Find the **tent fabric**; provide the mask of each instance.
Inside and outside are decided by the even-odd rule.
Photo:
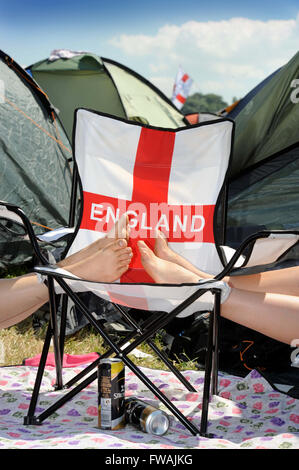
[[[234,218],[238,218],[238,225],[242,226],[252,224],[258,224],[265,227],[271,226],[272,229],[292,229],[298,227],[298,215],[299,206],[298,189],[299,167],[299,144],[279,153],[275,156],[256,167],[245,173],[232,183],[230,187],[229,219]],[[234,223],[233,220],[228,220],[230,225]]]
[[[16,204],[21,207],[32,222],[38,234],[45,231],[44,226],[50,229],[68,224],[71,187],[71,173],[70,160],[72,160],[72,152],[70,144],[60,123],[47,97],[27,73],[8,55],[0,50],[0,75],[2,82],[0,101],[0,170],[1,180],[0,199]],[[0,267],[4,268],[13,264],[17,265],[32,258],[32,251],[29,247],[27,242],[8,239],[1,233],[0,245],[2,245]]]
[[[299,75],[299,52],[286,65],[277,70],[255,87],[236,107],[232,112],[226,115],[235,121],[235,136],[228,197],[227,226],[227,238],[226,242],[232,246],[238,245],[247,236],[261,229],[276,230],[282,230],[295,229],[299,227],[298,215],[299,205],[299,139],[298,135],[299,107],[290,97],[294,89],[292,83]],[[298,247],[294,247],[281,261],[298,262]]]
[[[259,165],[244,173],[230,184],[228,200],[227,235],[227,241],[232,246],[236,245],[250,234],[262,229],[281,230],[287,230],[298,229],[299,225],[298,219],[299,203],[298,191],[299,171],[299,145],[294,145],[263,162]],[[279,265],[284,262],[299,263],[299,249],[297,244],[293,249],[284,256]]]
[[[269,80],[265,80],[263,86],[257,88],[257,91],[235,118],[236,127],[235,131],[234,154],[230,176],[235,177],[242,171],[260,162],[282,150],[298,142],[298,133],[299,107],[291,99],[291,94],[293,90],[291,84],[299,75],[299,51],[288,63],[271,76]],[[229,113],[227,117],[231,117]]]
[[[59,111],[60,118],[70,139],[72,138],[73,118],[75,109],[82,107],[92,109],[120,117],[143,122],[162,127],[176,127],[185,126],[187,122],[184,117],[164,94],[144,78],[130,69],[112,60],[100,57],[91,53],[81,54],[68,59],[58,59],[53,61],[43,60],[31,65],[27,69],[38,83],[47,93],[52,103]]]
[[[228,116],[228,114],[231,119],[235,119],[237,116],[244,108],[254,97],[273,77],[280,69],[278,69],[272,73],[261,82],[241,99],[232,104],[223,110],[224,115],[227,116]]]
[[[121,117],[125,117],[125,112],[116,89],[110,77],[106,72],[102,60],[93,54],[81,56],[76,56],[70,59],[60,59],[53,61],[42,61],[35,64],[29,68],[34,78],[46,92],[58,112],[65,129],[70,140],[72,139],[73,117],[75,109],[79,107],[85,107],[95,109],[100,109],[104,112],[109,112]]]
[[[117,63],[107,59],[103,59],[105,66],[109,72],[116,86],[126,113],[127,119],[134,120],[139,118],[141,121],[154,126],[175,128],[184,125],[184,116],[176,109],[172,105],[162,93],[151,84],[143,79],[135,73],[134,73],[127,68],[121,67]]]

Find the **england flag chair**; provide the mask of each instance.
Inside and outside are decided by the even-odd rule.
[[[49,290],[66,293],[107,343],[108,351],[101,357],[120,356],[124,362],[181,423],[194,435],[207,435],[208,406],[210,393],[217,394],[218,354],[218,318],[221,313],[221,301],[227,285],[220,280],[235,269],[255,265],[263,265],[273,262],[298,241],[298,232],[261,232],[245,241],[236,252],[223,246],[225,229],[225,192],[232,147],[234,125],[232,121],[224,118],[178,129],[162,129],[124,120],[86,109],[78,109],[75,114],[74,135],[74,153],[83,201],[81,217],[68,253],[72,254],[107,233],[123,213],[130,215],[130,242],[134,255],[129,269],[118,281],[111,283],[100,283],[78,278],[65,270],[52,266],[35,267],[36,272],[48,278]],[[145,375],[127,355],[146,340],[152,348],[190,391],[197,392],[194,388],[154,344],[152,340],[156,333],[176,317],[183,317],[202,310],[211,311],[200,429],[187,419],[178,409]],[[214,279],[202,281],[195,284],[156,284],[142,267],[136,243],[141,239],[153,248],[157,229],[161,229],[168,238],[169,246],[201,270],[213,275]],[[101,298],[113,303],[133,328],[132,332],[118,342],[111,338],[82,301],[79,292],[92,292]],[[68,400],[96,379],[96,372],[90,373],[99,364],[99,359],[63,386],[69,388],[81,381],[48,409],[36,417],[35,412],[44,365],[39,367],[30,407],[24,424],[39,424]],[[136,308],[148,311],[148,319],[138,325],[123,307]],[[55,324],[55,297],[52,291],[51,296],[52,323]],[[61,358],[57,352],[59,364],[58,375],[61,379]],[[222,210],[222,217],[216,217],[217,212]],[[221,227],[217,227],[216,220],[221,220]],[[54,327],[53,335],[58,335],[58,330]],[[43,352],[44,357],[47,353],[48,343]],[[60,379],[57,388],[63,387]],[[56,337],[56,344],[62,343]]]

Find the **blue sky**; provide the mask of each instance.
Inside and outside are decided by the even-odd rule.
[[[214,1],[186,0],[114,1],[90,0],[32,1],[0,0],[0,47],[22,65],[28,65],[49,56],[51,50],[61,48],[90,51],[120,62],[136,71],[151,81],[170,97],[176,72],[180,64],[192,77],[194,81],[191,91],[213,92],[222,95],[229,103],[233,96],[241,97],[270,73],[285,63],[297,52],[299,41],[299,1],[289,0],[279,1]]]

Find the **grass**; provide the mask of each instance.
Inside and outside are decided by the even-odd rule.
[[[18,365],[22,364],[23,360],[41,353],[44,341],[45,333],[45,327],[37,332],[33,329],[31,317],[18,324],[9,328],[0,331],[0,366]],[[72,335],[67,336],[65,342],[65,353],[76,355],[84,354],[92,352],[96,352],[103,354],[107,348],[104,345],[103,341],[97,332],[91,327],[87,326]],[[151,355],[151,357],[136,358],[133,354],[129,356],[134,362],[137,365],[154,369],[167,370],[166,366],[155,354],[147,344],[143,344],[138,347],[139,350]],[[177,368],[181,370],[197,370],[196,363],[190,360],[184,361],[176,361]],[[163,346],[161,342],[161,338],[157,335],[154,341],[156,346],[161,350]],[[53,351],[52,345],[49,351]]]

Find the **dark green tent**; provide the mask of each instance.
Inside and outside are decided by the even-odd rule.
[[[262,87],[258,87],[256,92],[252,95],[250,101],[245,97],[228,116],[234,118],[236,123],[234,148],[236,156],[233,163],[232,174],[235,175],[246,168],[263,160],[293,144],[298,143],[298,124],[299,112],[298,101],[294,100],[294,87],[299,85],[299,83],[294,82],[299,79],[299,51],[287,64],[274,73],[264,81]]]
[[[299,228],[299,104],[296,98],[296,85],[299,75],[299,52],[287,64],[269,76],[245,97],[239,103],[228,116],[235,120],[235,136],[232,167],[228,203],[228,239],[238,244],[247,235],[259,229],[267,228],[272,229],[286,229]]]
[[[175,128],[186,124],[185,118],[164,94],[148,81],[132,70],[112,60],[100,57],[91,53],[85,53],[73,54],[69,51],[70,58],[60,58],[64,55],[52,54],[49,59],[39,61],[26,69],[46,92],[54,106],[59,110],[59,116],[70,139],[72,134],[74,110],[79,107],[84,107],[129,119],[137,120],[161,127]]]
[[[69,220],[70,197],[71,191],[71,173],[70,162],[72,155],[70,143],[47,97],[27,73],[7,54],[0,50],[0,175],[1,179],[0,192],[0,199],[19,205],[25,212],[33,223],[37,233],[45,231],[42,225],[52,229],[67,225]],[[1,231],[0,237],[1,253],[0,267],[2,268],[30,260],[33,254],[28,243],[20,242]]]

